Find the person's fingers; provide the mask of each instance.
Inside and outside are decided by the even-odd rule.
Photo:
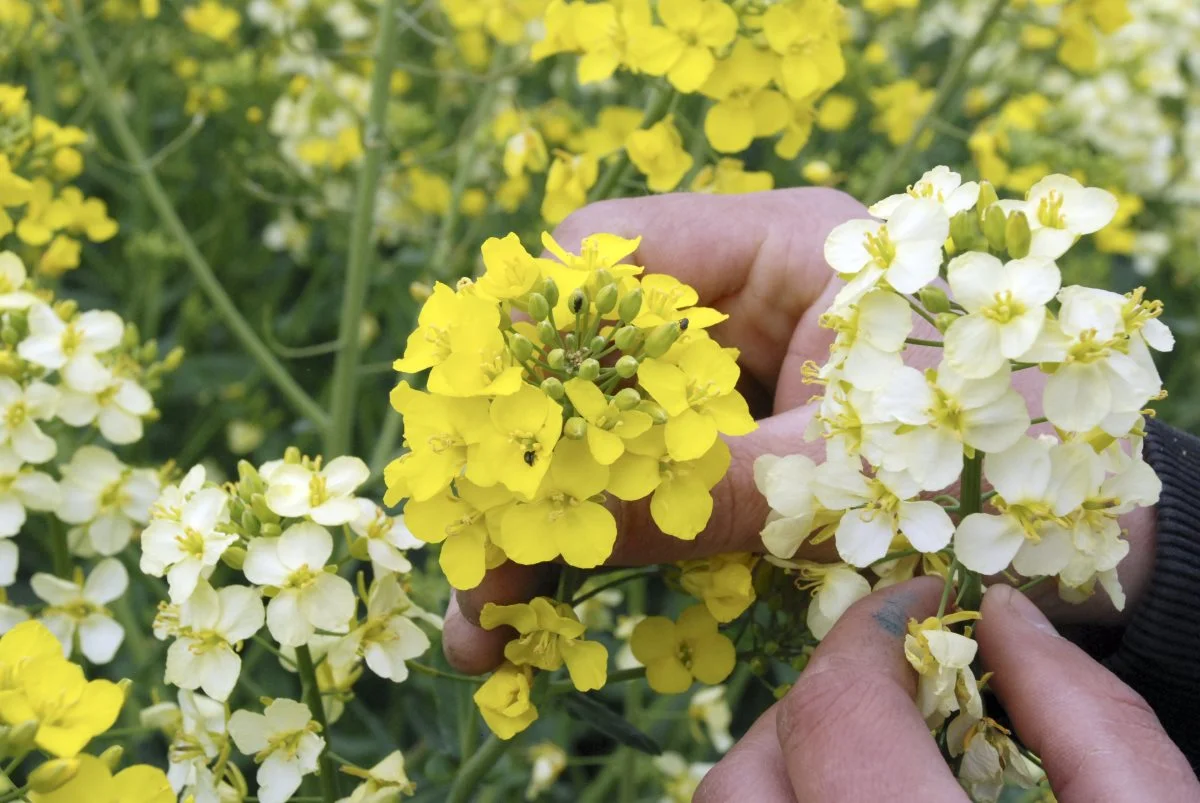
[[[985,668],[995,673],[990,682],[1023,742],[1040,756],[1057,799],[1066,803],[1088,803],[1107,800],[1200,801],[1200,785],[1180,750],[1169,739],[1152,710],[1140,696],[1076,646],[1060,636],[1038,608],[1014,588],[994,585],[985,593],[976,634]]]
[[[696,288],[701,305],[717,307],[731,316],[713,332],[722,343],[739,348],[743,367],[760,385],[773,390],[782,375],[799,374],[799,362],[790,368],[786,365],[797,324],[835,277],[823,259],[824,240],[833,227],[846,220],[868,216],[865,207],[846,194],[824,188],[798,188],[740,195],[714,196],[679,194],[606,201],[589,205],[570,215],[553,233],[557,241],[570,251],[588,234],[604,232],[644,239],[629,260],[653,273],[668,273]]]
[[[964,802],[965,795],[946,764],[914,702],[917,677],[902,654],[908,619],[922,619],[935,613],[943,585],[938,578],[921,578],[875,593],[852,606],[818,647],[794,687],[778,706],[777,731],[790,781],[797,801],[890,800],[902,789],[907,800]]]
[[[482,674],[495,668],[503,659],[504,645],[513,638],[514,631],[506,627],[488,631],[479,626],[479,615],[485,603],[508,604],[524,602],[541,592],[551,592],[554,573],[553,566],[525,566],[509,562],[486,574],[475,594],[468,596],[459,591],[452,595],[444,618],[443,633],[443,653],[450,664],[460,671],[472,674]]]
[[[753,801],[757,803],[795,803],[777,733],[776,713],[778,708],[777,704],[767,710],[737,743],[704,777],[693,798],[693,803],[729,803],[733,801]]]

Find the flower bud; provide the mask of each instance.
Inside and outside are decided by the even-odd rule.
[[[789,684],[782,684],[773,689],[773,695],[776,700],[782,700],[792,688],[792,684],[788,683]]]
[[[1005,231],[1005,239],[1008,252],[1013,259],[1021,259],[1029,254],[1031,243],[1031,232],[1028,220],[1023,212],[1015,212],[1008,216]]]
[[[247,536],[253,537],[259,534],[261,529],[259,520],[254,515],[251,510],[244,510],[240,518],[240,525]]]
[[[361,561],[367,561],[371,558],[369,552],[370,538],[361,537],[356,539],[350,544],[349,551],[352,558]]]
[[[582,288],[575,288],[568,297],[567,302],[568,311],[573,315],[581,314],[587,306],[588,302],[587,296]]]
[[[1005,247],[1005,232],[1007,221],[1004,211],[998,205],[992,205],[985,214],[982,225],[983,234],[992,250],[997,251],[1003,251]]]
[[[243,567],[246,556],[246,549],[238,546],[230,546],[221,554],[221,561],[234,570],[240,571]],[[265,534],[266,528],[260,526],[260,532]],[[274,525],[277,530],[278,525]]]
[[[574,333],[568,333],[563,337],[564,349],[574,352],[579,348],[578,335]]]
[[[615,365],[615,369],[618,375],[624,378],[631,378],[636,374],[639,366],[639,361],[636,357],[627,354],[621,357]]]
[[[295,465],[301,463],[303,456],[298,447],[294,446],[288,446],[284,452],[283,459],[285,463]]]
[[[266,503],[264,494],[260,491],[252,495],[250,501],[250,509],[259,520],[264,523],[278,521],[278,516],[271,511]]]
[[[577,376],[582,379],[589,381],[593,381],[598,378],[600,370],[600,364],[595,358],[589,358],[582,361],[577,371]]]
[[[928,312],[936,314],[949,312],[951,308],[948,296],[941,288],[931,286],[927,286],[919,291],[917,295],[920,302]]]
[[[551,310],[558,304],[559,298],[559,291],[556,284],[552,278],[547,277],[543,281],[541,293],[545,298]]]
[[[558,332],[552,323],[548,320],[543,320],[538,323],[536,328],[539,340],[544,344],[552,344],[558,341]]]
[[[999,200],[994,186],[989,181],[981,181],[976,207],[982,214],[993,204]]]
[[[958,253],[978,249],[983,243],[983,239],[979,224],[978,216],[974,212],[965,211],[957,214],[950,220],[950,236]]]
[[[644,400],[637,405],[638,410],[650,416],[654,423],[659,424],[664,424],[668,421],[669,417],[666,411],[661,405],[649,400]]]
[[[30,773],[27,780],[31,791],[41,794],[50,794],[72,780],[78,773],[80,762],[76,757],[67,759],[52,759],[44,762]]]
[[[550,398],[556,401],[560,401],[565,396],[565,389],[562,382],[557,377],[547,377],[540,385],[541,390]]]
[[[518,363],[523,363],[530,359],[533,352],[533,344],[529,339],[519,333],[511,335],[510,342],[510,350],[513,356]]]
[[[560,370],[564,367],[566,362],[564,349],[556,348],[549,352],[547,356],[547,362],[554,370]]]
[[[624,388],[613,397],[613,402],[618,409],[622,411],[633,410],[642,400],[640,393],[635,388]]]
[[[416,281],[412,281],[409,286],[409,293],[411,298],[419,304],[424,302],[432,296],[432,288],[427,283]]]
[[[660,357],[667,352],[680,336],[682,330],[678,322],[669,322],[655,328],[646,339],[645,348],[646,355],[652,358]]]
[[[527,304],[527,311],[531,319],[536,322],[545,320],[549,317],[550,311],[550,306],[548,301],[544,295],[535,292],[530,295]]]
[[[172,372],[178,369],[185,355],[185,349],[181,346],[175,346],[167,355],[162,363],[162,369],[166,372]]]
[[[30,719],[13,726],[9,730],[4,741],[5,752],[15,754],[27,752],[35,747],[34,740],[41,724],[38,719]]]
[[[588,349],[591,354],[597,354],[605,350],[608,344],[608,340],[604,337],[600,335],[596,335],[588,344]]]
[[[949,312],[937,314],[934,318],[935,325],[939,331],[944,334],[953,323],[957,320],[959,316]]]
[[[124,752],[123,746],[119,745],[111,745],[102,752],[99,756],[100,760],[106,764],[111,772],[115,772],[120,762]]]
[[[596,295],[595,304],[598,313],[602,314],[606,314],[610,312],[616,307],[619,295],[616,285],[611,283],[602,286]]]
[[[128,678],[121,678],[115,684],[127,701],[132,693],[133,685],[133,681]]]
[[[620,301],[618,310],[621,321],[629,321],[636,317],[640,311],[643,301],[643,292],[641,288],[637,288],[631,292],[626,294]]]
[[[20,334],[15,327],[9,324],[5,324],[0,330],[0,337],[7,346],[15,346],[21,339]]]
[[[636,351],[641,344],[642,340],[641,330],[636,327],[627,325],[618,329],[614,335],[614,341],[620,351],[627,353]]]
[[[277,523],[263,523],[260,532],[260,537],[277,537],[281,535],[282,531],[282,527]],[[244,555],[242,558],[244,562]],[[240,571],[240,565],[238,568]]]
[[[585,420],[577,415],[568,419],[564,425],[564,435],[569,438],[578,440],[586,437],[587,428],[587,424]]]
[[[610,271],[604,268],[600,268],[592,272],[591,282],[594,287],[602,287],[612,284],[616,281]]]

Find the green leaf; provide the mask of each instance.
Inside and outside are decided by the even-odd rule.
[[[573,718],[589,725],[620,743],[647,754],[656,756],[662,754],[662,747],[652,738],[634,726],[627,720],[597,700],[580,692],[574,691],[563,696],[563,703]]]

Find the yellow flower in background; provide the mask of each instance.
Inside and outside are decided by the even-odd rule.
[[[1136,194],[1120,192],[1114,188],[1113,192],[1118,202],[1117,210],[1110,224],[1095,233],[1094,241],[1098,250],[1105,253],[1131,254],[1136,247],[1137,231],[1131,227],[1132,219],[1141,213],[1145,206],[1143,199]]]
[[[51,182],[43,178],[33,180],[24,215],[16,227],[17,236],[25,243],[32,246],[42,246],[50,241],[54,233],[68,225],[72,219],[68,209],[54,198],[54,188]]]
[[[724,623],[732,621],[746,611],[756,598],[753,582],[752,570],[758,561],[758,556],[751,553],[727,553],[697,560],[683,561],[678,564],[681,571],[680,583],[684,591],[702,601],[709,612],[719,622]]]
[[[914,79],[903,79],[893,83],[870,90],[870,97],[877,110],[876,116],[872,123],[872,130],[884,133],[893,145],[901,145],[911,137],[917,121],[921,119],[932,103],[935,93],[933,89],[925,89]],[[932,132],[927,132],[925,138],[927,140]]]
[[[547,223],[557,224],[586,203],[588,190],[594,185],[598,177],[599,167],[595,157],[587,155],[574,156],[561,151],[556,153],[548,172],[545,193],[541,207],[541,214]]]
[[[62,215],[67,218],[66,228],[72,233],[85,235],[91,242],[105,242],[117,234],[118,226],[115,220],[108,217],[106,204],[102,200],[95,198],[85,198],[80,190],[74,187],[64,187],[57,200]]]
[[[480,614],[480,626],[488,630],[507,625],[517,631],[519,637],[505,644],[504,656],[516,666],[531,666],[542,671],[556,671],[565,664],[574,686],[581,692],[603,688],[607,678],[607,650],[601,643],[583,640],[585,628],[569,605],[546,597],[536,597],[527,604],[499,605],[487,603]]]
[[[853,120],[857,111],[857,102],[849,96],[831,93],[823,99],[816,113],[816,124],[825,131],[844,131]]]
[[[514,496],[502,486],[481,487],[459,477],[455,482],[455,493],[447,490],[424,500],[411,499],[404,509],[405,523],[416,537],[428,543],[441,544],[439,563],[447,579],[454,588],[462,590],[474,588],[482,581],[485,571],[504,562],[505,556],[493,540],[493,535],[499,531],[499,519]]]
[[[577,79],[582,84],[608,80],[621,65],[637,70],[636,51],[632,45],[638,35],[650,32],[653,26],[648,0],[623,0],[619,3],[607,2],[573,4],[574,32],[583,54],[577,63]]]
[[[538,462],[549,462],[549,469],[541,486],[529,502],[517,502],[504,513],[496,542],[512,561],[526,565],[547,562],[560,557],[569,565],[586,569],[595,568],[610,557],[616,538],[616,523],[611,512],[593,499],[603,492],[609,478],[609,469],[591,458],[586,443],[564,437],[550,460],[549,455]]]
[[[581,130],[568,141],[568,147],[574,152],[588,155],[596,159],[601,159],[621,149],[630,134],[639,129],[643,116],[642,110],[635,107],[613,105],[602,108],[598,113],[595,126]]]
[[[734,644],[718,630],[717,621],[704,605],[695,605],[683,611],[676,622],[661,616],[650,616],[638,623],[633,632],[630,643],[634,657],[646,667],[646,678],[651,688],[661,694],[678,694],[688,690],[695,679],[710,686],[724,681],[733,670],[736,658]]]
[[[160,0],[139,0],[139,6],[142,16],[148,19],[156,19],[160,12]]]
[[[664,431],[667,450],[672,459],[682,461],[697,459],[704,455],[716,440],[719,432],[729,435],[745,435],[757,427],[745,401],[734,389],[740,372],[735,356],[711,339],[704,337],[676,347],[663,358],[643,360],[637,372],[642,385],[670,416]]]
[[[28,796],[30,803],[79,803],[86,800],[90,803],[174,803],[176,796],[164,772],[159,768],[143,764],[131,766],[114,775],[105,761],[99,757],[83,754],[77,758],[78,768],[71,780],[48,793],[30,792]]]
[[[82,246],[80,242],[64,235],[56,235],[39,259],[37,265],[37,272],[41,274],[52,278],[60,276],[67,271],[77,268],[80,264]]]
[[[231,43],[241,22],[240,14],[234,9],[225,6],[217,0],[202,0],[199,4],[185,8],[181,13],[184,23],[194,32],[225,44]]]
[[[638,66],[650,75],[665,75],[670,83],[681,93],[695,93],[710,76],[716,62],[714,52],[718,53],[732,43],[738,32],[738,16],[731,7],[721,0],[658,0],[657,11],[663,23],[663,27],[654,27],[635,40]]]
[[[770,190],[774,185],[774,177],[769,171],[746,171],[743,161],[725,156],[714,165],[706,166],[700,170],[692,181],[690,189],[693,192],[723,194],[740,194]]]
[[[27,203],[33,195],[34,187],[28,180],[12,172],[11,166],[7,156],[0,152],[0,237],[4,237],[15,229],[13,222],[5,207],[16,207]]]
[[[873,14],[880,16],[886,16],[891,14],[900,9],[914,9],[919,6],[920,0],[863,0],[863,8]]]
[[[530,698],[532,671],[531,667],[518,667],[508,661],[494,672],[472,697],[489,728],[501,739],[507,740],[529,727],[538,717],[538,710]]]
[[[478,291],[489,298],[499,301],[513,300],[527,294],[542,277],[542,264],[547,261],[534,258],[524,247],[516,234],[511,233],[502,238],[491,237],[480,247],[486,273],[474,283]]]
[[[808,100],[788,102],[788,117],[781,135],[775,145],[775,152],[781,159],[790,160],[795,159],[808,142],[811,136],[816,114],[812,105]]]
[[[533,44],[530,53],[530,59],[536,62],[561,53],[577,53],[582,49],[577,31],[577,10],[583,6],[579,3],[562,0],[551,0],[543,16],[544,35],[542,39]]]
[[[720,152],[735,153],[746,149],[755,138],[773,135],[785,127],[789,114],[789,106],[786,98],[776,90],[767,88],[776,73],[778,58],[768,51],[760,49],[747,39],[738,39],[729,57],[717,64],[701,92],[717,102],[707,112],[704,123],[704,131],[711,145]]]
[[[676,187],[693,165],[693,157],[684,149],[682,139],[670,116],[648,129],[631,132],[626,141],[626,149],[632,162],[647,178],[647,186],[653,192],[670,192]]]
[[[783,89],[793,100],[802,100],[829,89],[845,76],[845,65],[837,32],[843,10],[835,0],[801,0],[769,7],[763,16],[763,31],[770,48],[781,57],[780,69]]]

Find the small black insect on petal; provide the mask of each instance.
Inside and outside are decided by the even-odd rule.
[[[528,466],[532,467],[535,463],[537,456],[534,451],[526,451],[523,456],[524,461]]]

